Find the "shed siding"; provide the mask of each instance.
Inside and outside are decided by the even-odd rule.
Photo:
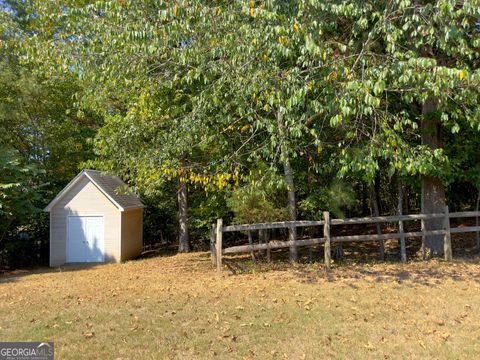
[[[71,215],[75,216],[102,215],[104,218],[104,244],[105,262],[112,261],[120,261],[121,257],[121,246],[120,242],[121,232],[121,213],[96,186],[85,177],[84,177],[53,206],[50,213],[51,218],[50,261],[50,266],[57,266],[66,263],[67,222],[67,216]]]
[[[121,217],[122,238],[121,259],[123,261],[128,259],[133,258],[141,254],[143,247],[143,208],[122,212]]]

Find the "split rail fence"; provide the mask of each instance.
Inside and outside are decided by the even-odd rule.
[[[400,239],[400,253],[402,262],[406,262],[406,247],[405,242],[407,238],[421,237],[424,244],[427,236],[436,235],[444,235],[444,256],[447,261],[452,260],[451,234],[477,232],[477,246],[479,246],[478,235],[480,228],[478,224],[479,211],[457,212],[451,214],[446,206],[443,213],[364,217],[341,219],[330,219],[330,212],[323,212],[324,220],[316,221],[293,221],[223,226],[223,219],[218,219],[216,224],[212,225],[210,242],[212,265],[216,265],[218,273],[222,271],[222,259],[224,255],[238,254],[259,251],[275,249],[305,246],[315,246],[324,243],[325,265],[329,269],[331,260],[331,243],[377,241],[383,241],[389,239]],[[274,229],[288,229],[302,227],[314,227],[323,225],[323,238],[300,239],[295,241],[279,241],[235,246],[223,248],[223,234],[230,232],[248,232],[251,240],[251,231]],[[338,225],[371,224],[386,223],[398,222],[399,231],[395,233],[331,236],[331,226]],[[476,216],[477,220],[476,226],[450,227],[450,218],[467,218]],[[404,221],[421,220],[421,231],[404,232]],[[426,230],[426,221],[431,219],[443,219],[443,228],[436,230]]]

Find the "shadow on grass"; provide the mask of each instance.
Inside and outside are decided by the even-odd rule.
[[[70,263],[55,267],[39,267],[22,269],[6,270],[0,272],[0,284],[2,284],[15,281],[23,277],[28,276],[41,274],[56,273],[90,270],[112,263],[113,262],[106,262],[104,263]],[[141,255],[134,259],[130,259],[127,261],[134,261],[157,257],[166,257],[175,256],[177,253],[177,248],[173,246],[164,247],[150,248],[142,252]]]
[[[28,269],[21,269],[6,271],[0,274],[0,284],[2,284],[10,282],[14,282],[23,277],[34,275],[53,273],[57,273],[77,271],[89,270],[97,268],[101,266],[105,265],[105,263],[70,263],[55,267],[43,267]]]
[[[144,249],[143,253],[137,258],[140,259],[145,259],[157,257],[168,257],[177,255],[178,251],[178,246],[176,245],[156,245],[154,246],[150,246]]]
[[[271,253],[272,261],[267,263],[265,254],[256,253],[256,261],[252,260],[250,254],[240,255],[224,258],[225,267],[229,269],[232,275],[286,272],[301,282],[316,283],[324,281],[331,282],[341,282],[356,289],[355,281],[362,280],[379,283],[388,281],[401,283],[434,286],[438,283],[445,280],[460,281],[470,280],[480,283],[480,259],[472,239],[464,237],[453,239],[454,262],[446,262],[438,258],[425,261],[419,257],[418,251],[422,241],[414,239],[407,241],[407,256],[408,260],[406,264],[401,263],[399,254],[400,248],[397,240],[391,240],[385,241],[385,261],[380,260],[378,243],[374,242],[350,243],[342,244],[343,252],[343,258],[334,260],[329,272],[325,269],[323,260],[324,256],[323,246],[311,248],[299,248],[299,261],[295,264],[290,263],[288,257],[288,250],[278,250]]]

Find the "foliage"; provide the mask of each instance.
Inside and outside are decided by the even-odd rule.
[[[422,105],[428,97],[435,97],[438,102],[437,114],[445,130],[454,134],[471,129],[479,130],[480,114],[478,107],[480,74],[478,70],[480,41],[474,27],[480,11],[475,1],[466,1],[461,4],[454,1],[440,1],[436,4],[411,1],[378,2],[366,5],[362,2],[342,1],[338,3],[327,2],[322,5],[325,18],[335,19],[335,23],[324,20],[324,40],[338,39],[336,55],[339,64],[330,77],[331,86],[335,88],[336,96],[332,103],[330,124],[346,128],[340,173],[358,173],[371,182],[379,169],[379,160],[386,164],[386,172],[391,177],[394,173],[410,176],[418,174],[440,176],[447,180],[451,170],[450,162],[443,149],[432,150],[420,143],[420,133],[419,128],[422,117]]]
[[[15,1],[7,1],[1,3],[0,12],[0,183],[0,265],[22,266],[39,262],[46,263],[48,259],[44,251],[48,248],[48,220],[39,212],[78,171],[79,163],[92,155],[90,140],[94,135],[99,119],[90,112],[78,108],[74,103],[74,94],[79,90],[79,83],[70,76],[56,76],[56,74],[36,72],[33,64],[25,61],[26,41],[37,32],[38,28],[31,2]]]
[[[353,191],[353,187],[349,186],[346,182],[336,179],[328,186],[322,186],[317,190],[306,195],[303,199],[299,201],[299,209],[304,215],[305,218],[312,219],[318,219],[322,218],[321,210],[328,209],[335,217],[340,218],[346,217],[343,210],[346,208],[353,205],[355,201],[355,195]]]
[[[24,164],[18,152],[12,149],[7,149],[5,145],[0,144],[0,217],[2,218],[0,232],[13,219],[30,214],[34,209],[33,201],[35,193],[35,189],[29,186],[30,177],[35,176],[38,170],[32,166]]]
[[[280,195],[284,189],[282,178],[277,173],[269,172],[263,175],[260,171],[256,176],[261,176],[258,180],[231,191],[227,200],[227,205],[234,214],[233,222],[238,223],[257,223],[279,221],[284,221],[287,217],[287,212],[286,203],[281,201],[284,198]]]

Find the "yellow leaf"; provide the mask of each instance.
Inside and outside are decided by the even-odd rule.
[[[293,30],[296,34],[298,32],[299,28],[297,24],[293,24]]]
[[[173,10],[173,14],[176,16],[177,15],[178,7],[176,6],[174,6]]]
[[[251,125],[249,124],[244,125],[241,129],[241,132],[244,132],[251,128]]]
[[[463,70],[462,69],[459,73],[459,79],[462,80],[464,79],[465,75],[465,71]]]
[[[449,334],[451,333],[445,332],[441,333],[440,335],[444,341],[447,341],[451,335]]]

